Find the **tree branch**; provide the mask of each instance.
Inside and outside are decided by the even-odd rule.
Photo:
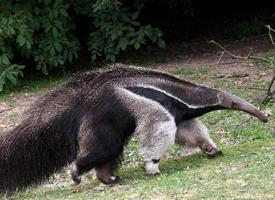
[[[267,95],[271,95],[274,93],[271,91],[272,87],[272,86],[275,81],[275,70],[273,76],[273,77],[268,87],[267,94]]]
[[[252,52],[251,50],[247,56],[242,56],[236,55],[227,50],[226,48],[219,43],[213,40],[212,40],[208,42],[211,43],[219,47],[219,48],[223,50],[223,51],[219,59],[217,64],[220,64],[220,62],[225,53],[229,54],[232,57],[238,59],[248,60],[249,59],[259,60],[271,64],[269,65],[273,65],[272,61],[261,57],[256,56],[252,56]],[[268,86],[267,92],[265,97],[264,97],[260,103],[261,104],[268,101],[269,97],[272,96],[275,91],[271,91],[272,89],[272,87],[275,81],[275,71],[274,69],[274,73],[271,81],[269,85]],[[272,36],[271,32],[274,32],[275,34],[275,30],[273,29],[268,25],[266,25],[269,31],[269,36],[272,44],[275,49],[275,43]]]
[[[272,34],[271,32],[275,32],[275,30],[270,27],[270,25],[265,25],[266,28],[268,28],[268,32],[270,40],[272,44],[273,48],[275,48],[275,45]]]
[[[271,62],[267,59],[260,57],[256,56],[252,56],[252,52],[251,50],[247,56],[241,56],[233,54],[220,44],[217,42],[213,40],[212,40],[208,42],[214,44],[223,50],[223,53],[224,52],[228,54],[232,57],[238,59],[242,59],[247,60],[249,59],[260,60],[264,62],[270,63]],[[219,61],[220,63],[221,58],[220,56]],[[224,53],[222,55],[223,57]]]

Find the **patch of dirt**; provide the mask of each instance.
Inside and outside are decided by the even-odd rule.
[[[234,173],[240,171],[244,169],[249,168],[249,164],[245,163],[244,164],[240,164],[232,166],[228,168],[225,168],[221,169],[221,172],[224,173]]]
[[[228,179],[227,181],[226,179],[226,184],[231,185],[238,185],[242,187],[248,186],[247,185],[247,183],[242,179]]]
[[[228,54],[224,53],[222,57],[221,57],[223,50],[215,45],[208,42],[195,42],[189,44],[189,54],[185,53],[173,57],[167,62],[153,65],[155,68],[173,73],[182,68],[190,68],[190,69],[203,67],[209,68],[213,67],[215,69],[217,78],[234,78],[233,84],[236,82],[244,87],[250,80],[254,80],[258,82],[263,82],[263,86],[258,88],[260,90],[264,93],[265,87],[272,79],[274,69],[262,65],[267,64],[255,59],[237,59]],[[267,35],[261,35],[263,36],[251,37],[246,39],[235,41],[217,41],[230,52],[235,55],[245,57],[250,54],[254,56],[260,56],[266,54],[272,50],[271,43]],[[208,80],[203,82],[211,88],[212,80],[210,77],[205,77],[202,72],[201,79]],[[185,79],[183,73],[179,76]]]
[[[159,64],[152,65],[152,66],[161,70],[167,71],[171,71],[172,69],[184,67],[199,67],[212,66],[216,68],[219,73],[229,75],[236,75],[240,73],[250,75],[257,75],[265,78],[269,80],[272,76],[272,69],[264,70],[261,65],[254,62],[257,60],[250,60],[236,59],[229,55],[225,54],[220,58],[222,50],[213,44],[206,41],[202,42],[196,42],[198,41],[189,44],[188,53],[177,54],[177,55],[171,58],[168,62]],[[253,55],[266,53],[272,49],[272,47],[268,37],[265,35],[261,35],[263,36],[252,37],[241,40],[231,41],[224,41],[220,42],[225,48],[233,54],[240,56],[246,56],[252,52]]]
[[[0,102],[0,133],[3,132],[5,132],[17,125],[21,118],[22,118],[22,114],[29,108],[38,97],[40,95],[35,95],[26,93],[25,95],[21,96],[15,97],[12,99],[12,103],[2,102]]]

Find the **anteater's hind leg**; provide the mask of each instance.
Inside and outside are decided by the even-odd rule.
[[[88,155],[86,156],[80,157],[80,158],[73,162],[70,166],[71,178],[72,176],[73,181],[77,184],[79,184],[81,182],[81,178],[80,177],[83,173],[88,171],[92,169],[95,165],[95,161],[94,163],[93,160],[92,155]]]
[[[209,135],[209,131],[207,128],[199,119],[195,118],[190,120],[182,121],[178,126],[176,136],[176,143],[182,146],[190,146],[199,147],[203,153],[209,157],[215,157],[221,155],[222,155],[222,151],[218,149],[216,145],[212,140]]]
[[[70,166],[71,170],[71,176],[74,182],[78,184],[81,180],[80,177],[83,173],[87,172],[93,168],[97,169],[96,170],[97,176],[100,181],[106,184],[110,184],[117,181],[116,175],[115,177],[113,171],[115,165],[115,161],[117,160],[123,149],[124,140],[121,136],[121,133],[115,130],[112,125],[107,122],[102,121],[102,123],[93,126],[93,128],[89,128],[89,125],[84,123],[80,130],[80,137],[79,141],[80,155]]]
[[[116,164],[116,160],[111,160],[105,163],[95,167],[96,171],[96,175],[97,177],[102,183],[107,184],[112,184],[117,183],[120,179],[119,177],[114,175],[114,171]]]
[[[117,182],[118,182],[119,178],[118,176],[115,176],[113,170],[115,169],[115,165],[116,161],[115,159],[110,160],[99,164],[100,163],[93,162],[93,159],[91,155],[87,155],[89,156],[82,157],[73,162],[70,167],[71,167],[71,176],[73,180],[76,184],[80,184],[81,180],[80,176],[84,173],[94,168],[95,166],[96,171],[96,175],[97,177],[102,183],[107,184],[113,184]]]

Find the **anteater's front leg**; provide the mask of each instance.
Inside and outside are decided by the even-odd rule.
[[[131,91],[124,89],[118,89],[117,91],[119,96],[121,97],[121,101],[123,101],[128,109],[135,120],[136,126],[134,134],[140,139],[141,147],[140,151],[141,155],[144,160],[145,164],[145,171],[147,174],[154,175],[160,173],[158,166],[159,161],[169,147],[174,144],[175,140],[175,134],[177,129],[174,117],[167,111],[167,109],[157,102],[143,96],[142,90],[139,96]]]
[[[175,138],[176,129],[176,125],[174,119],[166,112],[158,113],[157,118],[151,117],[149,121],[148,119],[140,123],[142,127],[138,127],[138,130],[143,133],[140,134],[141,148],[140,153],[144,160],[145,164],[145,173],[151,175],[155,175],[160,173],[159,166],[159,161],[163,156],[169,147],[174,144]]]

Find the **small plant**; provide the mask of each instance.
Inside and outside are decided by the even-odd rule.
[[[180,73],[178,74],[182,74],[185,75],[193,73],[193,71],[189,68],[185,67],[181,67],[183,68],[180,68],[178,72]]]

